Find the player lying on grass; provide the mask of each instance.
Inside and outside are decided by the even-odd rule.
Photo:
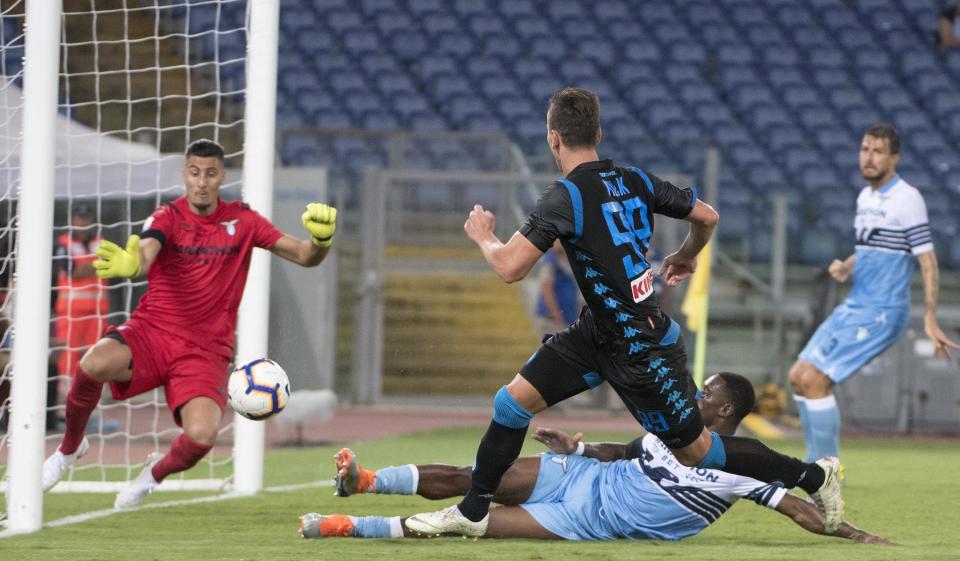
[[[824,534],[823,524],[814,505],[777,486],[763,483],[753,479],[710,469],[684,467],[658,438],[651,433],[626,445],[617,443],[583,444],[580,433],[572,438],[560,431],[540,427],[534,437],[552,450],[538,457],[519,457],[502,478],[493,500],[505,506],[492,509],[484,537],[541,539],[606,540],[615,538],[677,540],[699,533],[729,509],[738,498],[747,498],[784,514],[809,532]],[[420,495],[431,500],[462,496],[470,487],[471,468],[436,464],[388,467],[375,472],[360,468],[352,451],[343,448],[337,455],[337,495],[342,496],[363,493]],[[752,408],[754,398],[751,383],[737,374],[721,373],[707,380],[698,406],[709,429],[723,435],[733,434],[742,419]],[[327,537],[415,537],[399,517],[328,515],[312,513],[301,516],[301,535],[306,538]],[[832,535],[864,543],[890,544],[886,540],[843,522]]]

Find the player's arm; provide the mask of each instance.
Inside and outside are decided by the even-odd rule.
[[[776,507],[777,511],[785,515],[798,525],[811,532],[823,535],[829,535],[849,539],[861,543],[889,545],[895,545],[893,542],[858,528],[844,521],[833,534],[826,534],[823,530],[823,524],[818,513],[813,504],[806,501],[788,492],[782,498]]]
[[[494,233],[495,221],[494,215],[478,204],[470,213],[464,225],[464,229],[468,237],[478,245],[485,259],[501,279],[508,283],[516,282],[525,278],[537,261],[543,256],[544,252],[539,249],[520,232],[516,232],[506,244],[502,243]]]
[[[321,263],[329,252],[329,247],[320,247],[310,240],[301,240],[285,233],[270,249],[271,253],[292,262],[305,267],[313,267]]]
[[[693,207],[685,218],[690,224],[690,229],[681,247],[675,252],[665,258],[658,274],[663,277],[668,286],[675,286],[685,279],[692,275],[696,268],[696,257],[709,241],[719,221],[719,216],[714,208],[700,200],[696,200]]]
[[[936,314],[939,292],[939,269],[935,253],[931,250],[918,255],[917,258],[920,265],[924,290],[925,311],[924,318],[924,327],[926,335],[934,342],[936,355],[948,354],[948,348],[960,349],[960,345],[950,339],[944,334],[937,321]]]
[[[847,281],[854,271],[856,259],[855,254],[852,254],[844,260],[834,259],[828,267],[828,271],[832,278],[837,281],[842,283]]]
[[[544,427],[538,427],[532,438],[542,443],[552,451],[559,454],[576,454],[582,443],[583,447],[580,455],[606,462],[626,459],[628,446],[622,443],[587,443],[582,440],[583,434],[579,432],[571,436],[560,430]]]

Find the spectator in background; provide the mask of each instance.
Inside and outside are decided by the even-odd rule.
[[[109,311],[107,281],[97,278],[92,262],[97,258],[94,252],[101,239],[94,231],[94,213],[88,205],[81,204],[74,207],[71,217],[69,231],[57,238],[55,251],[56,301],[54,310],[56,339],[66,347],[59,355],[58,370],[61,376],[74,376],[81,355],[98,340],[106,326],[106,315]]]
[[[555,241],[553,247],[544,256],[539,273],[539,291],[535,313],[534,328],[538,336],[555,333],[564,329],[577,319],[580,306],[579,297],[579,290],[566,255],[559,241]]]
[[[957,16],[960,9],[960,0],[956,0],[956,2],[951,6],[946,7],[942,10],[938,19],[938,25],[936,35],[936,41],[939,46],[944,49],[960,47],[960,21]]]

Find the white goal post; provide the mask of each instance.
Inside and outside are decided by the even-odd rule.
[[[62,175],[72,178],[71,163],[57,163],[57,148],[63,146],[58,120],[58,99],[64,98],[59,79],[71,71],[65,61],[68,39],[62,24],[69,15],[58,0],[25,2],[25,50],[22,81],[23,107],[7,113],[21,113],[24,124],[17,162],[5,161],[6,173],[18,187],[15,204],[15,283],[6,291],[8,303],[1,311],[13,316],[13,357],[0,379],[12,383],[9,402],[0,401],[0,408],[10,406],[9,429],[0,436],[0,491],[6,492],[8,533],[34,532],[42,526],[41,465],[54,437],[45,434],[48,416],[46,375],[50,361],[50,307],[54,214]],[[167,11],[180,6],[187,15],[204,7],[216,10],[215,26],[220,26],[222,5],[245,6],[243,26],[228,31],[195,29],[200,21],[189,21],[180,33],[155,28],[156,40],[178,37],[184,45],[183,62],[176,67],[185,72],[188,85],[187,104],[210,96],[218,99],[211,128],[218,132],[240,123],[244,129],[242,197],[268,219],[272,208],[278,40],[280,0],[143,0],[103,12]],[[237,417],[233,422],[233,475],[224,474],[223,465],[210,465],[210,478],[168,479],[158,490],[222,490],[230,488],[245,494],[260,492],[263,483],[264,425]],[[246,35],[245,91],[191,93],[189,84],[194,75],[192,45],[207,40],[218,50],[220,36],[235,32]],[[269,323],[269,253],[255,250],[241,307],[237,340],[237,361],[266,355]],[[182,134],[184,145],[196,131],[189,121],[173,126],[161,123],[160,107],[169,99],[180,97],[162,91],[161,76],[165,76],[157,47],[156,64],[131,70],[128,45],[127,84],[145,70],[156,75],[156,162],[156,186],[149,193],[158,203],[182,193],[182,187],[161,183],[161,170],[171,157],[159,158],[162,134]],[[115,444],[123,449],[125,467],[99,457],[101,477],[62,481],[55,490],[61,492],[113,492],[139,469],[128,442]],[[220,97],[245,95],[243,120],[221,122]],[[96,143],[119,136],[134,140],[142,131],[127,118],[128,130],[101,129],[97,106]],[[134,213],[119,224],[96,223],[97,233],[111,231],[136,232],[144,217]],[[165,449],[170,430],[147,436],[148,445]],[[97,167],[94,197],[106,196],[116,186],[101,186],[101,174]],[[97,100],[86,105],[118,103],[106,92],[101,96],[98,80]],[[90,42],[93,50],[122,40],[95,38]],[[146,162],[127,160],[122,163],[129,183],[131,169]],[[20,76],[3,76],[0,84],[4,89],[17,81]],[[162,415],[168,415],[160,400],[150,404]],[[226,146],[229,156],[239,156],[240,146]],[[97,10],[92,3],[90,11],[96,33]],[[144,99],[131,99],[129,92],[124,102],[131,106]],[[212,88],[221,88],[219,68]],[[220,60],[198,62],[198,65],[220,65]],[[132,286],[122,287],[129,302]],[[129,213],[131,194],[126,192],[126,207]],[[68,101],[70,80],[64,79]],[[94,203],[99,217],[101,198]],[[128,43],[148,41],[140,37]]]

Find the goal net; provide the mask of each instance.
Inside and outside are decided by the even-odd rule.
[[[147,217],[156,207],[183,194],[180,172],[184,147],[197,138],[210,138],[225,146],[228,181],[221,194],[225,199],[240,199],[240,173],[229,171],[242,165],[248,8],[246,0],[67,0],[63,5],[60,32],[60,64],[56,145],[55,201],[52,258],[50,351],[48,369],[45,455],[54,451],[62,436],[65,399],[80,357],[107,325],[126,321],[145,289],[145,281],[101,282],[92,273],[93,253],[100,238],[123,244],[129,235],[140,232]],[[11,435],[7,430],[10,407],[9,390],[15,368],[10,368],[11,326],[16,295],[17,224],[30,218],[18,215],[18,193],[27,187],[19,184],[21,131],[27,126],[22,115],[25,1],[3,2],[0,35],[0,158],[0,329],[5,335],[0,351],[0,478],[6,478]],[[113,401],[107,388],[87,427],[90,449],[53,491],[114,491],[137,475],[149,452],[164,451],[179,432],[166,405],[162,388],[124,402]],[[228,486],[232,473],[232,415],[226,415],[218,444],[204,462],[186,473],[169,477],[159,489],[218,489]]]

